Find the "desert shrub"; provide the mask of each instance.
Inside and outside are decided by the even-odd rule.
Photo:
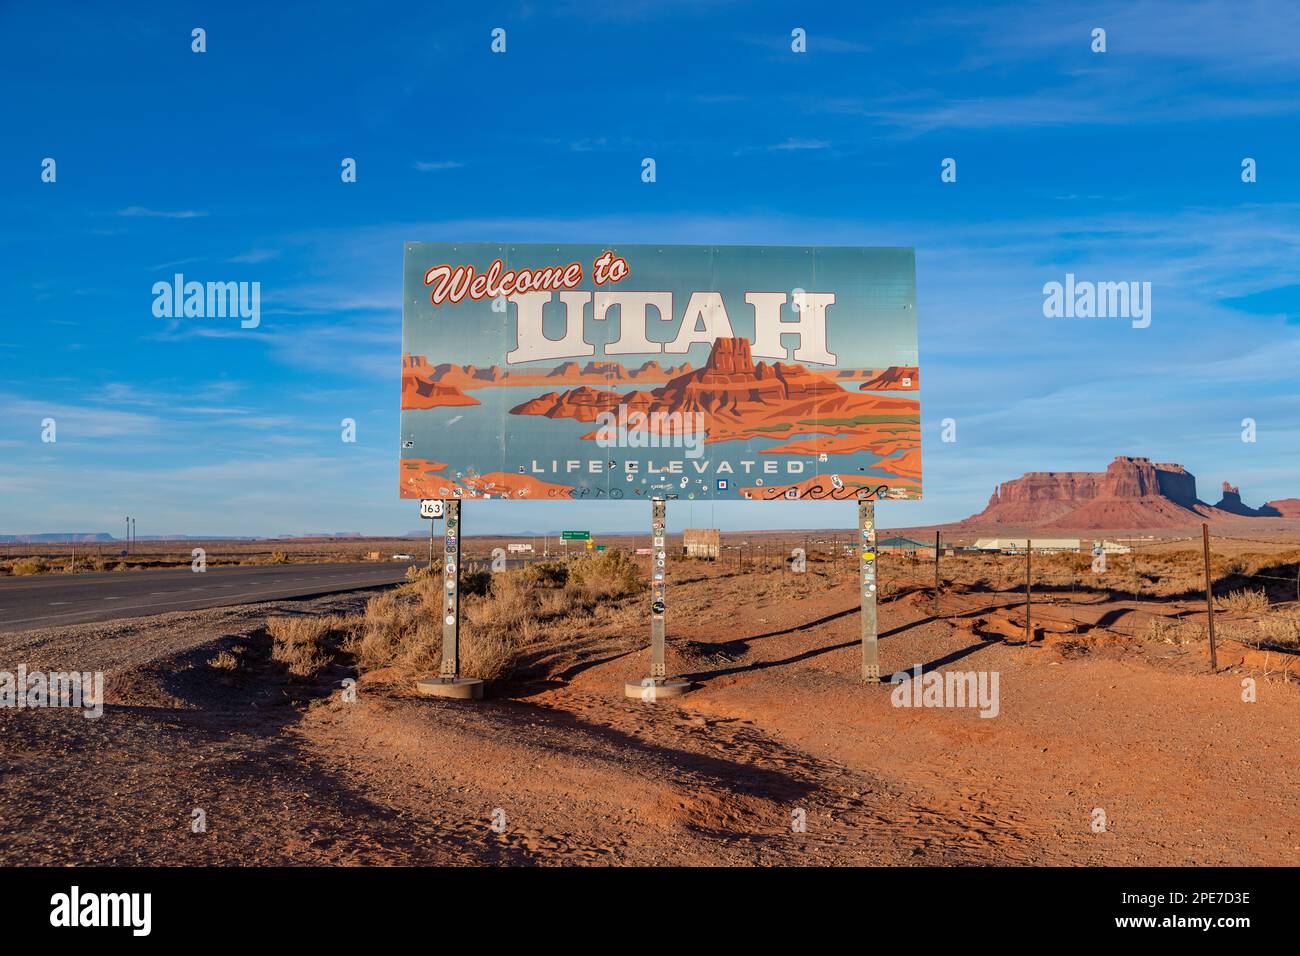
[[[349,634],[355,626],[346,619],[336,615],[319,617],[275,617],[268,619],[267,630],[273,641],[272,658],[286,666],[292,675],[307,679],[314,678],[333,661],[336,645],[349,642]]]
[[[526,565],[521,572],[524,578],[544,587],[562,587],[567,583],[569,575],[568,565],[564,561],[547,560]]]
[[[480,563],[463,566],[459,579],[459,590],[462,598],[472,596],[484,596],[488,594],[492,583],[493,574],[486,566]]]
[[[236,654],[228,650],[222,650],[208,661],[209,666],[219,670],[232,671],[237,670],[240,664],[240,657]]]
[[[568,583],[588,589],[601,597],[619,597],[639,592],[645,588],[644,573],[625,551],[606,551],[572,561],[568,569]]]
[[[437,674],[441,659],[442,625],[442,601],[441,582],[429,578],[374,597],[368,602],[362,621],[361,637],[356,646],[358,662],[363,671],[391,667],[412,675]],[[473,600],[462,602],[463,617],[460,637],[461,675],[487,680],[499,678],[508,672],[513,659],[513,650],[520,635],[504,627],[493,627],[493,614],[478,612]]]
[[[270,563],[275,564],[287,564],[289,560],[288,556],[285,552],[276,550],[272,552],[270,559]]]
[[[1214,599],[1215,610],[1226,611],[1249,612],[1267,611],[1269,607],[1269,602],[1266,591],[1262,588],[1257,590],[1236,590]]]
[[[46,573],[50,568],[42,558],[33,557],[29,558],[18,559],[12,562],[10,570],[12,575],[33,575]]]

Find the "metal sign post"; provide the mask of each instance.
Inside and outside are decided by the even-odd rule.
[[[666,577],[666,499],[655,497],[652,501],[651,594],[651,654],[650,677],[625,684],[625,696],[651,701],[663,698],[680,696],[689,686],[687,681],[667,679],[665,651]]]
[[[443,579],[444,587],[442,645],[442,658],[439,677],[443,680],[456,680],[459,668],[459,599],[458,584],[460,565],[460,501],[449,501],[445,518]]]
[[[419,680],[416,685],[422,694],[465,699],[477,699],[483,697],[483,680],[459,677],[459,580],[461,549],[461,502],[457,500],[446,500],[444,512],[445,520],[443,566],[443,583],[441,609],[442,621],[442,658],[438,677]]]
[[[665,536],[666,500],[655,498],[652,502],[652,524],[653,542],[652,546],[651,663],[650,676],[657,681],[666,677],[665,647],[665,592],[666,558]]]
[[[859,539],[861,606],[862,678],[865,683],[880,683],[880,670],[878,653],[876,548],[876,533],[874,500],[859,500]]]

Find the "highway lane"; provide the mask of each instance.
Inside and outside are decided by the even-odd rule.
[[[382,586],[404,581],[408,563],[354,563],[211,567],[200,573],[187,568],[79,574],[53,574],[0,578],[0,633],[163,613],[314,596]]]

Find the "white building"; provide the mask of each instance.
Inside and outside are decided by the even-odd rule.
[[[1023,552],[1030,547],[1036,552],[1079,552],[1081,544],[1081,539],[1051,538],[982,538],[975,541],[974,548],[981,551],[1016,552]]]

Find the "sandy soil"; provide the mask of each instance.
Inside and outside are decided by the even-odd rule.
[[[676,703],[624,699],[621,686],[647,670],[634,609],[596,617],[588,637],[534,653],[523,675],[480,704],[417,698],[368,678],[352,704],[340,699],[341,666],[312,685],[293,683],[265,657],[267,613],[355,611],[359,596],[172,615],[0,637],[0,667],[106,669],[109,706],[98,721],[71,711],[0,711],[0,862],[7,864],[1062,864],[1296,864],[1300,859],[1300,684],[1258,674],[1258,701],[1242,702],[1243,666],[1206,674],[1203,645],[1151,644],[1095,627],[1077,635],[1047,626],[1033,645],[1016,641],[1017,612],[1005,595],[946,593],[937,611],[931,593],[906,590],[880,606],[883,668],[997,671],[1001,712],[989,720],[968,709],[894,707],[890,687],[858,682],[857,607],[852,582],[700,565],[679,569],[670,585],[670,669],[693,678],[698,688]],[[206,665],[217,651],[239,642],[264,664],[235,679]],[[192,833],[193,809],[206,812],[207,832]],[[1092,830],[1097,807],[1107,815],[1105,833]]]

